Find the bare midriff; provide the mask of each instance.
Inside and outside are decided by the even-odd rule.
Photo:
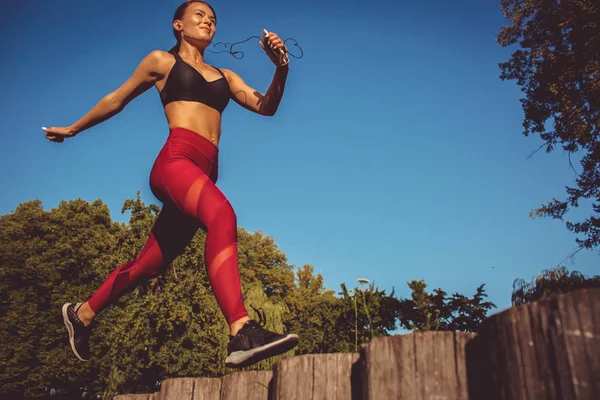
[[[169,129],[180,128],[184,128],[192,131],[206,138],[218,146],[221,132],[221,114],[216,110],[201,103],[189,101],[176,101],[166,105],[165,112],[168,122]]]

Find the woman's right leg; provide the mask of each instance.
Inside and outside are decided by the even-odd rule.
[[[183,251],[200,226],[196,221],[186,216],[173,204],[166,203],[159,214],[148,239],[137,259],[129,261],[115,269],[105,280],[89,300],[83,304],[77,304],[65,303],[62,308],[63,319],[69,336],[69,340],[73,351],[80,360],[87,361],[90,355],[89,344],[89,336],[90,332],[87,326],[100,310],[140,284],[142,279],[148,279],[161,273],[170,263],[173,259]]]
[[[93,313],[94,317],[101,310],[126,293],[130,292],[142,282],[159,275],[182,252],[193,237],[200,226],[197,222],[184,215],[175,205],[166,203],[158,216],[145,245],[136,259],[129,261],[115,269],[105,280],[88,301],[90,314],[82,316],[86,319]]]

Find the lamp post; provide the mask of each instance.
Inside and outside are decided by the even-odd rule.
[[[347,291],[352,297],[353,298],[353,302],[355,313],[355,352],[358,352],[358,317],[356,299],[355,290],[351,289]]]
[[[366,296],[364,292],[364,286],[370,282],[368,279],[364,278],[358,278],[356,282],[360,283],[363,289],[361,291],[363,295],[363,303],[368,320],[370,337],[370,340],[372,340],[372,326],[371,319],[366,302]]]

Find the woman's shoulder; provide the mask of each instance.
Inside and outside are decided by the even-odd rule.
[[[148,53],[141,63],[147,69],[159,72],[163,72],[171,68],[175,60],[173,54],[167,52],[162,50],[153,50]]]
[[[174,55],[166,51],[155,49],[157,50],[152,50],[146,57],[155,61],[171,61],[174,59]]]

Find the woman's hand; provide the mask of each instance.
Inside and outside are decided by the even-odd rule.
[[[60,143],[64,141],[65,138],[75,137],[75,131],[70,127],[49,127],[51,128],[41,127],[46,133],[46,138],[51,141]]]
[[[287,52],[288,52],[287,48],[283,42],[276,33],[270,32],[266,35],[266,39],[269,45],[270,49],[272,49],[277,56],[279,63],[275,62],[274,58],[271,58],[277,66],[282,66],[287,64]],[[268,51],[265,47],[265,45],[262,40],[259,41],[260,45],[263,49],[263,50]],[[285,58],[280,52],[280,48],[285,54]]]

